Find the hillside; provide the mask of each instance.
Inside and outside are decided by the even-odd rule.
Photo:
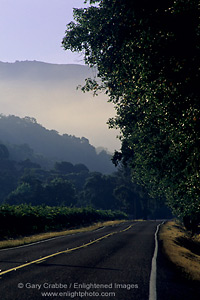
[[[28,117],[20,118],[12,115],[8,116],[0,115],[0,142],[8,146],[11,158],[15,160],[21,160],[30,159],[36,163],[43,164],[42,167],[51,168],[56,161],[67,161],[76,164],[81,163],[86,165],[90,171],[98,171],[104,173],[112,173],[115,169],[111,161],[111,157],[104,150],[97,154],[96,149],[90,144],[88,139],[84,137],[79,138],[71,135],[66,134],[60,135],[56,130],[49,130],[37,123],[36,119]]]
[[[108,129],[107,120],[115,115],[113,104],[107,102],[107,96],[103,93],[94,98],[92,93],[84,93],[80,90],[76,90],[78,85],[84,85],[86,78],[91,77],[92,78],[96,76],[96,70],[82,65],[68,64],[64,65],[60,64],[53,64],[35,61],[18,61],[14,63],[6,63],[0,62],[0,113],[7,115],[13,115],[21,117],[30,116],[36,118],[37,122],[49,129],[56,129],[59,133],[63,134],[67,132],[67,134],[82,137],[87,137],[93,146],[107,148],[112,152],[119,147],[120,141],[116,139],[117,131]]]
[[[95,70],[92,71],[89,67],[81,65],[71,64],[66,65],[58,64],[53,64],[35,61],[17,61],[14,63],[8,63],[0,62],[0,80],[29,80],[41,82],[46,81],[46,82],[51,81],[65,81],[66,85],[69,81],[73,81],[75,80],[78,84],[83,82],[83,78],[94,75]]]

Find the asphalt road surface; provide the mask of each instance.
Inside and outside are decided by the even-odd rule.
[[[98,299],[127,300],[149,300],[149,284],[152,267],[152,258],[154,254],[155,246],[155,234],[159,221],[146,221],[142,222],[126,222],[119,225],[104,227],[98,230],[61,237],[27,246],[0,251],[0,300],[6,300],[75,299],[94,300]],[[193,300],[200,299],[199,286],[192,282],[184,281],[168,262],[160,249],[161,245],[158,248],[157,267],[156,294],[156,298],[150,300]]]

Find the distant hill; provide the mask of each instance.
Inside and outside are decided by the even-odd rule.
[[[0,143],[5,144],[8,148],[12,159],[17,160],[21,160],[30,159],[35,162],[41,164],[47,164],[41,167],[52,167],[55,162],[64,161],[70,162],[74,164],[78,164],[81,163],[86,165],[90,171],[98,171],[104,173],[112,173],[115,169],[111,161],[111,156],[107,152],[103,150],[97,153],[96,149],[90,144],[88,139],[84,137],[79,138],[71,135],[66,134],[60,135],[56,130],[49,130],[37,123],[36,119],[30,117],[20,118],[13,115],[8,116],[0,115]]]
[[[13,63],[0,62],[0,113],[7,115],[13,115],[21,117],[30,116],[36,118],[37,122],[49,129],[55,129],[60,133],[68,133],[79,137],[83,136],[87,137],[92,145],[108,148],[112,152],[119,147],[120,142],[115,136],[119,133],[113,129],[108,130],[107,120],[115,115],[113,104],[107,102],[108,98],[103,92],[99,96],[94,98],[92,93],[84,93],[80,90],[76,90],[78,85],[84,85],[85,79],[89,77],[93,78],[97,75],[97,71],[86,66],[73,64],[53,64],[35,61],[17,61]]]
[[[17,61],[14,63],[8,63],[0,62],[0,80],[17,80],[21,79],[26,80],[31,80],[35,82],[54,81],[65,81],[66,84],[68,84],[70,80],[75,81],[79,84],[83,82],[83,78],[87,78],[89,76],[94,76],[95,71],[86,66],[82,65],[70,64],[65,65],[63,64],[53,64],[35,61]]]

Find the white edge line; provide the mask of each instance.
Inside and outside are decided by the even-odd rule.
[[[150,277],[149,288],[149,300],[157,300],[157,291],[156,287],[157,267],[157,263],[158,245],[158,232],[160,227],[164,222],[164,221],[158,225],[155,234],[155,247],[154,254],[152,260],[152,264]]]

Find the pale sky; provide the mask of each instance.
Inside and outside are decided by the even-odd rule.
[[[73,20],[73,7],[80,8],[85,7],[84,0],[0,0],[0,37],[1,41],[0,50],[0,61],[7,62],[11,62],[29,60],[34,60],[52,63],[65,64],[71,63],[80,64],[84,64],[83,57],[78,54],[71,53],[70,51],[64,51],[61,45],[62,38],[65,36],[66,24]]]

